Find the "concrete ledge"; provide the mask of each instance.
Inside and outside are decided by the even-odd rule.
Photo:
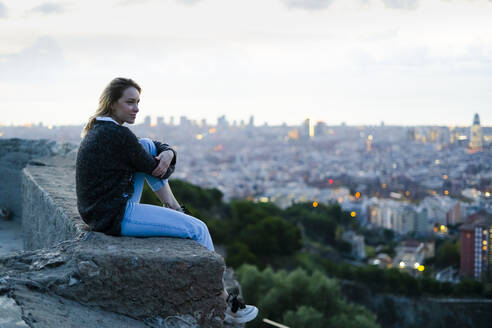
[[[29,250],[54,246],[58,243],[67,240],[73,240],[78,238],[88,231],[88,227],[79,216],[76,206],[75,184],[74,173],[75,168],[70,166],[55,166],[53,162],[44,161],[34,165],[29,165],[23,169],[21,178],[22,190],[22,227],[24,238],[24,249]]]
[[[202,327],[221,327],[225,305],[221,295],[223,288],[222,278],[225,266],[221,256],[206,249],[194,241],[174,238],[142,238],[114,237],[88,231],[87,227],[78,214],[76,207],[74,158],[73,154],[67,157],[55,157],[34,161],[22,170],[22,222],[26,249],[35,250],[7,258],[0,258],[0,267],[11,273],[11,281],[16,284],[20,283],[36,290],[56,294],[89,306],[120,314],[143,321],[175,315],[187,316]]]

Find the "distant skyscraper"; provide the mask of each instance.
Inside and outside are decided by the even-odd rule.
[[[161,126],[164,125],[164,118],[162,116],[158,116],[160,117],[157,117],[157,126]]]
[[[373,135],[369,135],[366,140],[366,151],[369,152],[372,150]]]
[[[249,126],[254,126],[254,116],[250,116],[249,122]]]
[[[492,241],[492,215],[483,210],[482,211],[468,217],[467,222],[461,226],[460,230],[461,248],[461,264],[460,266],[462,275],[472,276],[477,279],[482,279],[484,276],[492,266],[492,253],[489,249]]]
[[[303,123],[300,130],[300,136],[298,136],[302,139],[306,139],[307,140],[311,138],[313,134],[312,129],[309,118],[307,118]]]
[[[190,120],[185,116],[181,116],[180,119],[180,123],[178,124],[182,127],[187,127],[192,125]]]
[[[326,133],[327,126],[325,125],[327,124],[322,121],[318,121],[314,127],[314,135],[315,137],[319,137],[325,135]]]
[[[223,116],[218,117],[217,122],[217,127],[222,128],[227,128],[228,126],[229,125],[227,120],[226,119],[225,115],[221,115]]]
[[[474,116],[473,124],[470,129],[470,140],[469,147],[472,152],[482,151],[483,147],[482,140],[482,132],[481,130],[480,121],[478,113],[477,112]]]
[[[144,124],[146,127],[150,127],[151,125],[151,117],[149,116],[145,116],[144,120]]]
[[[170,125],[174,125],[174,116],[171,116],[170,119],[170,123],[169,121]]]

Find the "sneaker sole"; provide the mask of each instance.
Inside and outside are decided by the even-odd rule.
[[[251,321],[256,318],[256,317],[258,314],[258,308],[254,307],[254,310],[249,313],[248,315],[240,317],[234,317],[227,313],[225,313],[225,317],[224,322],[232,324],[238,324],[245,323]]]

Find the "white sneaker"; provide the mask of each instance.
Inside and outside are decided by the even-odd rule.
[[[239,291],[237,288],[233,288],[227,291],[228,295],[226,302],[227,306],[224,322],[231,324],[239,324],[248,322],[256,318],[258,313],[258,309],[254,306],[250,305],[245,305],[243,301],[239,295]]]
[[[232,324],[239,324],[248,322],[256,318],[257,314],[258,314],[258,310],[259,309],[254,306],[250,305],[244,305],[244,308],[240,308],[234,313],[232,312],[230,307],[228,307],[225,313],[225,317],[224,321],[227,323]]]

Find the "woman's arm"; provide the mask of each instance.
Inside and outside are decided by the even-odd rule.
[[[152,175],[153,176],[161,179],[168,178],[174,170],[174,168],[170,166],[173,160],[175,164],[175,155],[174,150],[170,149],[160,153],[159,155],[154,157],[158,162],[158,163],[157,167],[153,170]]]
[[[171,208],[178,211],[182,211],[181,207],[177,200],[175,198],[170,187],[168,182],[166,182],[166,184],[160,189],[156,191],[156,193],[159,198],[163,203],[165,205],[166,205]]]

